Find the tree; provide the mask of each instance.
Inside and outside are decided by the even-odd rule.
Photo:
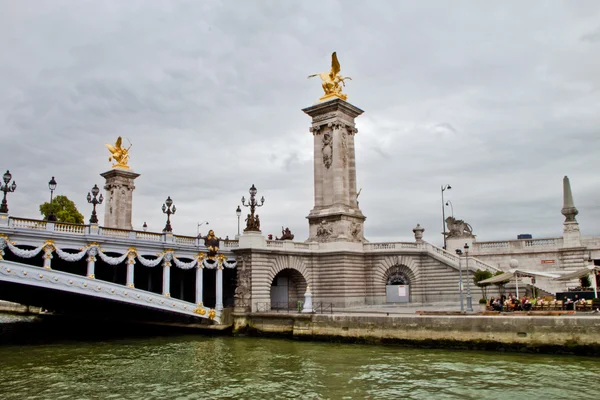
[[[492,277],[492,273],[490,271],[478,269],[474,274],[473,279],[474,283],[479,287],[481,288],[482,294],[484,299],[487,299],[487,287],[491,284],[487,283],[479,283],[482,281],[488,279]]]
[[[59,222],[82,224],[84,223],[84,217],[78,210],[74,202],[70,200],[67,196],[59,195],[53,199],[52,206],[52,210],[58,221]],[[50,213],[51,207],[49,202],[46,202],[40,205],[40,211],[45,220],[47,220]]]
[[[587,288],[591,287],[591,279],[590,281],[589,276],[586,275],[581,277],[580,278],[580,283],[582,288]]]

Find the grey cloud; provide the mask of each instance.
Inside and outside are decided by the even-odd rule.
[[[347,87],[350,102],[366,111],[357,121],[357,178],[363,192],[359,201],[367,218],[365,231],[370,240],[409,240],[417,222],[426,228],[425,239],[441,243],[441,212],[440,183],[452,183],[453,189],[446,194],[453,202],[456,215],[472,224],[480,240],[510,238],[526,231],[537,236],[559,235],[561,230],[561,176],[569,174],[584,235],[599,234],[600,209],[596,200],[600,183],[595,165],[599,146],[600,58],[596,50],[600,6],[595,2],[426,2],[414,3],[389,1],[225,2],[178,1],[149,4],[143,1],[71,2],[57,0],[37,3],[0,2],[0,50],[5,56],[0,66],[0,137],[3,151],[0,167],[11,169],[20,187],[9,198],[10,214],[35,218],[38,205],[48,198],[47,180],[54,174],[59,182],[58,192],[75,200],[83,214],[90,214],[84,196],[109,166],[105,145],[120,135],[132,140],[131,165],[139,173],[134,196],[134,225],[138,227],[145,221],[157,231],[165,225],[160,205],[170,194],[179,209],[173,221],[177,233],[196,234],[197,221],[208,220],[219,235],[234,235],[238,225],[234,210],[253,182],[267,201],[260,212],[265,233],[279,234],[281,225],[289,226],[300,240],[308,235],[306,216],[313,205],[312,137],[308,130],[310,119],[300,111],[320,97],[320,83],[305,76],[328,69],[330,51],[338,51],[344,74],[354,77]]]

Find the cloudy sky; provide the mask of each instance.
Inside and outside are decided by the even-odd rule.
[[[199,221],[207,220],[218,235],[234,237],[237,227],[236,207],[253,183],[267,200],[260,211],[263,233],[279,234],[284,224],[302,241],[309,235],[306,217],[313,204],[312,136],[309,132],[310,120],[300,109],[312,105],[321,94],[320,82],[306,79],[309,74],[329,70],[331,51],[338,52],[343,74],[354,78],[346,87],[350,102],[366,111],[357,121],[356,149],[358,186],[363,188],[359,203],[367,219],[364,232],[370,241],[412,240],[412,228],[419,222],[425,229],[425,239],[440,245],[442,224],[440,185],[452,184],[445,197],[453,202],[454,215],[471,223],[479,240],[511,239],[521,232],[545,238],[562,234],[562,177],[570,177],[583,235],[600,235],[600,3],[596,1],[506,1],[502,2],[388,1],[32,1],[0,0],[0,170],[10,169],[19,187],[9,198],[10,215],[39,218],[38,204],[49,200],[48,181],[54,175],[58,183],[57,193],[69,196],[88,219],[91,209],[84,197],[94,184],[104,184],[99,174],[111,168],[105,145],[122,136],[132,142],[130,166],[141,175],[135,183],[133,222],[138,230],[146,220],[151,230],[160,231],[165,224],[160,205],[170,195],[179,209],[173,219],[174,233],[195,235]]]

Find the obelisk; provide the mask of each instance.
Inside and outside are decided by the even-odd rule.
[[[565,216],[565,220],[563,224],[563,247],[571,248],[574,247],[581,247],[581,236],[578,221],[577,223],[576,216],[578,215],[578,211],[574,204],[569,178],[566,175],[563,179],[563,206],[561,213]]]

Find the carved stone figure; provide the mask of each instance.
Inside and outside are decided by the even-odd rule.
[[[328,240],[333,234],[333,228],[327,221],[323,220],[324,221],[321,221],[317,228],[317,240],[320,242],[324,242]]]
[[[333,144],[332,137],[331,133],[327,132],[323,135],[322,146],[322,152],[323,162],[326,168],[328,169],[331,167],[333,158]]]
[[[458,220],[453,217],[446,217],[446,224],[448,228],[448,232],[446,234],[447,238],[453,238],[474,237],[472,227],[467,223],[462,220]]]
[[[276,240],[292,240],[294,239],[294,235],[291,232],[288,226],[284,230],[282,226],[282,235],[280,238],[276,238]]]
[[[340,73],[341,68],[335,51],[332,55],[331,71],[325,72],[309,75],[308,78],[312,78],[318,76],[322,79],[322,85],[325,95],[318,100],[323,101],[329,100],[336,97],[347,101],[347,95],[342,93],[342,86],[345,86],[345,79],[353,80],[349,77],[343,77]]]
[[[111,156],[109,156],[109,162],[114,161],[113,168],[120,168],[129,169],[128,163],[129,157],[129,151],[132,146],[132,143],[126,150],[122,145],[122,138],[119,136],[114,146],[109,144],[105,144],[111,153]]]
[[[361,241],[362,237],[362,231],[361,226],[359,223],[353,222],[350,227],[349,230],[350,236],[355,240]]]
[[[247,262],[249,262],[249,255],[244,255],[237,258],[236,260],[238,263],[239,268],[237,270],[237,285],[234,293],[235,303],[235,307],[240,311],[245,311],[248,306],[251,295],[251,277],[250,272],[246,265]]]

